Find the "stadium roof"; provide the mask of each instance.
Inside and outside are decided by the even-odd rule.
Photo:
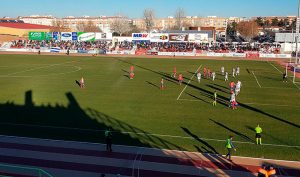
[[[52,28],[51,26],[39,25],[34,24],[22,23],[1,23],[0,21],[0,27],[16,28],[19,29],[48,29]]]

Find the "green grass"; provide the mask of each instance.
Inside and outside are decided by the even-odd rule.
[[[103,131],[109,126],[115,131],[113,140],[115,144],[133,145],[204,152],[217,152],[222,154],[226,152],[223,141],[230,135],[234,135],[235,144],[238,150],[234,155],[294,160],[300,160],[299,148],[300,144],[300,90],[290,81],[284,84],[281,80],[281,73],[274,68],[271,64],[282,70],[278,64],[264,61],[210,60],[171,59],[154,59],[87,57],[47,56],[27,55],[0,55],[0,83],[1,87],[0,102],[0,134],[95,142],[103,142]],[[229,82],[225,83],[219,72],[222,65],[230,73],[232,67],[240,66],[241,74],[237,79],[230,76],[229,80],[241,80],[243,84],[240,95],[236,98],[240,104],[237,110],[231,110],[226,104],[218,103],[216,107],[212,106],[212,93],[217,90],[220,101],[228,101],[229,96],[228,89]],[[208,67],[217,72],[217,79],[214,83],[210,80],[202,79],[201,84],[197,83],[196,76],[191,80],[189,86],[185,87],[199,66]],[[271,145],[258,146],[239,142],[251,142],[255,141],[253,129],[259,123],[263,129],[263,143]],[[182,72],[185,78],[185,83],[179,86],[170,76],[174,66],[178,67],[177,72]],[[127,76],[130,65],[135,65],[135,71],[136,77],[130,81]],[[87,88],[81,89],[76,85],[75,81],[84,76]],[[161,77],[166,78],[166,90],[160,91],[159,86]],[[277,145],[299,146],[295,148]],[[184,88],[182,95],[176,100]]]

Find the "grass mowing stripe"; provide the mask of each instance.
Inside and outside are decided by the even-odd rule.
[[[192,76],[186,85],[177,98],[178,101],[184,91],[190,83],[193,78],[198,71],[202,66],[201,64]]]
[[[259,82],[258,81],[257,77],[256,76],[252,70],[253,77],[254,76],[257,83],[260,88],[262,88]]]
[[[72,63],[76,61],[68,61],[70,62],[58,63],[49,65],[40,67],[32,68],[27,70],[19,71],[14,73],[8,74],[5,76],[9,76],[17,74],[26,72],[31,71],[38,70],[39,69],[46,68],[54,66],[57,66],[68,63]]]
[[[161,134],[136,132],[132,132],[128,131],[124,132],[116,131],[112,131],[113,133],[128,134],[143,135],[161,137],[175,138],[186,139],[196,139],[193,137],[181,136],[175,135]],[[100,132],[104,132],[105,130],[86,129],[78,128],[65,127],[49,126],[36,125],[20,124],[4,123],[0,123],[3,124],[10,125],[27,126],[44,128],[63,129],[76,130],[83,131]],[[264,143],[263,146],[285,147],[290,148],[300,148],[300,146],[295,145],[291,145],[273,144],[268,144]],[[222,142],[226,142],[226,140],[215,139],[207,138],[203,138],[199,137],[199,139],[209,141]],[[234,141],[235,143],[244,144],[255,144],[255,143],[248,141]],[[6,136],[4,135],[0,135],[1,136]]]

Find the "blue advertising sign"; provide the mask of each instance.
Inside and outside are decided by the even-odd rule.
[[[73,41],[77,41],[78,39],[78,37],[77,32],[72,32],[72,39]]]
[[[53,34],[53,39],[55,40],[59,40],[59,32],[55,32],[51,33]]]

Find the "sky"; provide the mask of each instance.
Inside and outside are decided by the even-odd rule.
[[[241,17],[266,16],[279,16],[296,15],[298,11],[298,0],[1,0],[0,13],[0,17],[8,16],[13,17],[33,15],[52,15],[57,17],[74,16],[81,16],[85,15],[90,16],[111,16],[121,14],[133,18],[141,18],[143,15],[143,10],[147,8],[153,9],[155,12],[155,16],[159,18],[161,17],[174,16],[176,9],[183,8],[187,16],[202,16]]]

